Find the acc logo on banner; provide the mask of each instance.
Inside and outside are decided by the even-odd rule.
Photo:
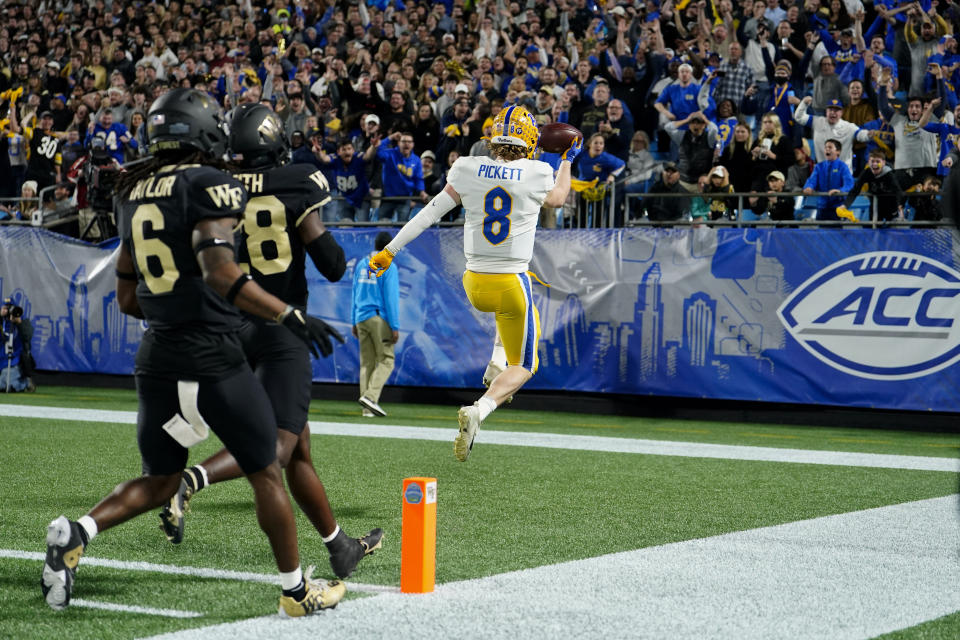
[[[778,316],[791,335],[815,357],[834,368],[859,377],[881,380],[896,380],[920,377],[948,367],[960,358],[960,272],[927,257],[907,252],[882,251],[857,255],[830,265],[807,279],[778,309]]]

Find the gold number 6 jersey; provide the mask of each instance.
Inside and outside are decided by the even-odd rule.
[[[449,171],[448,182],[458,193],[466,212],[464,230],[464,249],[467,270],[479,273],[522,273],[528,271],[533,252],[535,235],[541,206],[555,183],[552,167],[546,163],[528,159],[502,162],[483,156],[459,157]]]

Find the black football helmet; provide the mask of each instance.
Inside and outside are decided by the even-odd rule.
[[[229,150],[235,161],[245,168],[258,169],[280,166],[290,160],[291,147],[285,133],[283,122],[270,108],[259,104],[246,103],[236,107],[228,114],[229,130]]]
[[[201,151],[211,158],[222,158],[227,151],[228,131],[218,103],[207,94],[195,89],[178,88],[166,92],[154,101],[146,117],[146,131],[148,143],[148,149],[151,154],[188,149]]]

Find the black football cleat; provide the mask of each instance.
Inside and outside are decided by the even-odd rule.
[[[382,528],[376,528],[357,539],[347,537],[347,542],[342,548],[330,553],[330,564],[335,575],[339,578],[344,579],[350,576],[363,558],[373,553],[382,546],[383,532]]]

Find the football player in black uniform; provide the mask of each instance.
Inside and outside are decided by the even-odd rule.
[[[240,168],[236,176],[246,187],[249,197],[242,220],[243,232],[239,247],[240,262],[247,267],[255,282],[269,292],[304,308],[308,297],[304,258],[308,254],[320,273],[333,283],[341,279],[346,267],[343,250],[321,222],[320,209],[330,200],[329,187],[322,173],[310,164],[289,164],[290,150],[280,118],[268,107],[257,104],[242,104],[228,114],[230,151]],[[381,546],[382,530],[377,528],[358,539],[350,537],[339,528],[311,459],[308,419],[312,370],[306,346],[282,327],[250,315],[242,337],[247,358],[270,397],[278,427],[277,456],[285,470],[291,494],[326,542],[333,571],[341,579],[349,576],[361,559]],[[208,485],[240,477],[243,471],[227,449],[184,471],[179,491],[161,513],[162,527],[170,541],[177,545],[183,540],[184,514],[192,496]]]
[[[212,166],[226,152],[227,134],[217,103],[197,90],[177,89],[158,97],[146,118],[151,160],[126,175],[119,183],[114,207],[122,239],[116,266],[118,303],[122,312],[146,319],[149,325],[136,355],[135,372],[139,404],[137,434],[144,475],[121,484],[76,523],[62,516],[50,523],[47,535],[47,554],[41,581],[42,591],[50,607],[63,610],[69,603],[76,567],[87,544],[98,533],[165,504],[177,491],[188,456],[187,446],[203,439],[211,428],[237,459],[252,486],[258,522],[269,539],[279,570],[283,589],[279,610],[281,615],[300,616],[337,605],[346,588],[339,580],[324,585],[301,572],[294,516],[276,458],[276,424],[268,397],[245,360],[238,333],[243,319],[236,308],[274,321],[306,343],[315,354],[332,352],[331,336],[342,341],[342,336],[323,322],[269,294],[242,272],[234,257],[233,230],[247,203],[247,194],[240,181]]]

